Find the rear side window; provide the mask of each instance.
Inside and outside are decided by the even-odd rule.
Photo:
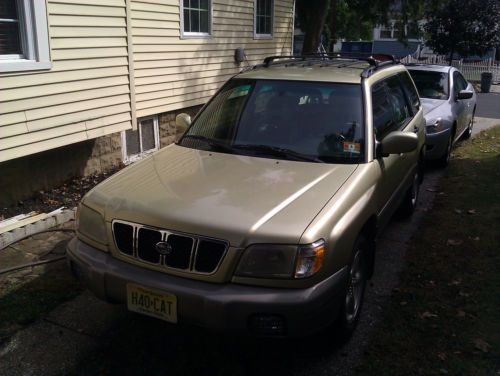
[[[378,83],[373,86],[372,92],[373,125],[377,140],[382,140],[385,136],[391,132],[402,129],[412,117],[411,112],[398,76],[393,76]]]

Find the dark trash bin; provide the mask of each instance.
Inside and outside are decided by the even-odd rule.
[[[493,75],[491,72],[485,72],[481,73],[481,92],[484,93],[489,93],[491,88]]]

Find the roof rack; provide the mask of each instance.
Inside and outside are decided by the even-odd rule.
[[[321,53],[301,55],[278,55],[266,57],[263,62],[262,67],[270,67],[278,59],[287,59],[279,63],[289,63],[295,61],[315,61],[320,62],[344,60],[346,59],[367,62],[370,66],[364,69],[361,74],[361,77],[366,78],[370,76],[379,68],[389,65],[399,64],[400,62],[393,55],[381,54],[357,53],[351,53],[342,52],[338,53]]]

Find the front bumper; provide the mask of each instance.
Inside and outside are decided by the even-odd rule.
[[[94,294],[101,299],[117,303],[127,303],[126,286],[129,282],[176,295],[177,303],[178,322],[197,325],[219,333],[250,335],[257,334],[252,326],[253,318],[267,315],[282,318],[286,329],[279,335],[294,336],[303,336],[317,332],[327,327],[335,320],[344,296],[348,272],[346,267],[316,285],[306,289],[289,289],[248,286],[231,283],[223,284],[210,283],[178,277],[136,266],[114,258],[110,254],[96,249],[75,238],[67,246],[68,261],[73,274],[83,281]]]
[[[425,156],[427,160],[433,160],[441,158],[445,154],[448,142],[450,135],[451,129],[446,129],[442,131],[437,133],[426,133],[426,152]]]

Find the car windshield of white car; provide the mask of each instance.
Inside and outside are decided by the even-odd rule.
[[[187,147],[263,157],[331,163],[358,163],[363,160],[365,144],[364,137],[361,85],[298,81],[233,79],[227,83],[196,118],[191,126],[179,143]]]
[[[409,70],[410,73],[414,81],[420,96],[420,97],[424,98],[435,99],[439,99],[443,100],[448,99],[449,93],[448,74],[446,73],[434,71],[414,70]]]

